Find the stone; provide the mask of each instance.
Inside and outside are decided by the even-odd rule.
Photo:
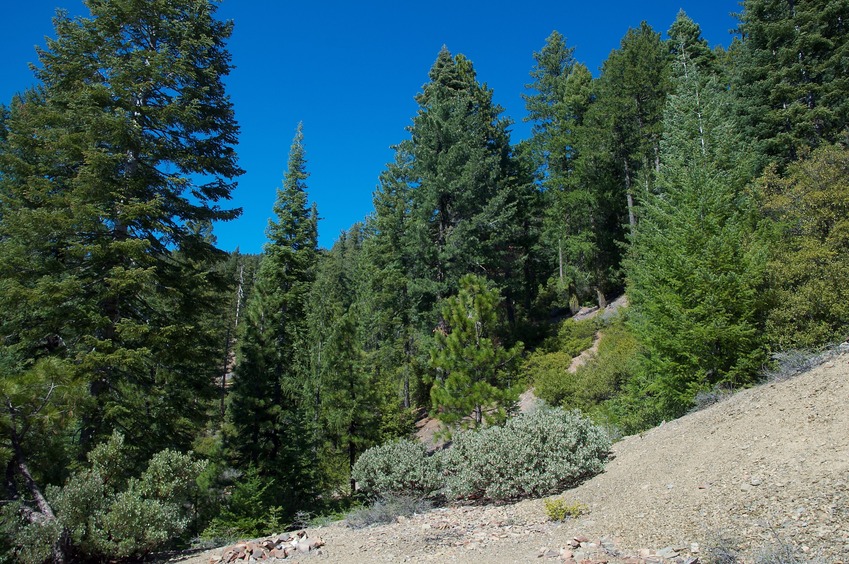
[[[698,554],[700,551],[700,547],[699,543],[693,542],[695,543],[691,543],[690,548],[690,552],[693,554]]]
[[[580,535],[574,537],[574,540],[578,542],[579,543],[585,543],[589,541],[589,540],[586,536]]]
[[[671,559],[677,557],[679,553],[674,547],[670,546],[657,551],[657,555],[663,558],[667,559]]]
[[[758,486],[762,484],[762,479],[759,477],[753,476],[750,480],[750,484],[753,486]]]
[[[574,554],[572,550],[565,548],[561,548],[560,551],[560,557],[565,560],[573,558]]]

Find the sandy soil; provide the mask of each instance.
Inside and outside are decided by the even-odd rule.
[[[354,531],[341,523],[309,530],[327,542],[320,552],[300,559],[340,563],[385,562],[462,562],[475,564],[563,560],[562,555],[594,562],[661,562],[658,551],[684,562],[700,556],[704,562],[711,545],[737,550],[744,562],[754,562],[761,551],[783,548],[795,551],[804,562],[849,562],[849,354],[843,354],[798,377],[747,390],[711,407],[618,442],[613,448],[613,457],[602,474],[558,496],[588,505],[589,514],[560,524],[547,521],[542,499],[497,506],[459,506],[442,508],[393,523]],[[221,553],[219,549],[179,560],[188,564],[206,564]],[[574,550],[568,543],[581,534],[594,543]]]

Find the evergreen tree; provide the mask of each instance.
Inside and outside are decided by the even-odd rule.
[[[237,352],[237,362],[229,409],[230,428],[228,442],[235,463],[242,468],[255,465],[262,477],[275,480],[277,500],[290,515],[301,501],[309,500],[314,485],[310,475],[309,442],[304,401],[305,379],[308,375],[307,330],[306,318],[309,290],[314,279],[317,256],[317,220],[314,208],[308,205],[305,181],[307,177],[302,128],[300,124],[290,151],[287,171],[273,207],[275,216],[269,223],[267,230],[268,241],[246,312]]]
[[[660,165],[660,142],[663,130],[663,110],[670,87],[668,50],[659,36],[645,21],[637,28],[629,29],[622,41],[619,49],[612,52],[603,65],[597,89],[597,101],[590,108],[590,115],[586,117],[587,127],[603,135],[602,139],[593,139],[591,145],[605,152],[617,171],[617,183],[610,189],[622,203],[617,206],[626,205],[627,216],[623,218],[634,235],[637,223],[637,208],[640,194],[651,192],[654,177]]]
[[[656,192],[648,194],[627,266],[632,324],[644,353],[644,371],[648,380],[646,409],[657,408],[658,417],[678,416],[689,408],[696,393],[717,385],[738,387],[752,382],[764,359],[761,318],[764,304],[759,292],[764,276],[764,252],[754,236],[753,201],[743,189],[749,177],[728,113],[728,93],[714,81],[704,86],[697,68],[683,51],[676,60],[676,93],[671,96],[665,113],[661,163]]]
[[[583,128],[585,116],[594,99],[593,80],[589,70],[573,59],[573,48],[567,48],[563,36],[553,31],[540,53],[534,55],[537,65],[531,73],[534,82],[526,87],[536,90],[537,94],[524,96],[529,114],[527,119],[534,122],[531,146],[541,171],[545,214],[543,238],[550,264],[557,264],[557,288],[567,301],[571,298],[584,300],[595,287],[610,290],[600,242],[604,237],[604,212],[600,207],[602,200],[595,184],[587,174],[581,174],[580,161],[589,136]]]
[[[679,10],[675,20],[667,32],[669,51],[674,60],[681,64],[693,65],[699,69],[700,74],[705,81],[718,71],[717,53],[711,50],[707,42],[703,37],[700,26],[687,16],[684,10]]]
[[[734,86],[738,96],[738,110],[742,118],[741,125],[766,161],[777,160],[782,163],[797,159],[801,147],[811,148],[844,139],[849,118],[849,101],[845,94],[849,86],[849,26],[849,6],[846,2],[825,0],[744,0],[740,20],[741,48],[737,50]]]
[[[503,422],[509,409],[518,398],[516,383],[517,370],[523,347],[520,342],[506,349],[499,338],[498,306],[501,299],[498,292],[482,277],[468,275],[461,278],[459,294],[446,299],[441,306],[442,323],[436,332],[434,346],[431,352],[431,367],[437,372],[436,380],[431,391],[432,405],[435,416],[450,426],[460,425],[477,427],[484,423]]]
[[[135,2],[120,0],[87,3],[91,17],[72,20],[61,13],[55,20],[56,35],[39,54],[38,88],[17,97],[4,124],[5,139],[0,157],[0,266],[3,348],[14,361],[13,371],[26,379],[51,372],[38,367],[61,365],[71,372],[65,379],[85,390],[88,400],[77,406],[78,456],[117,426],[137,448],[138,463],[164,447],[188,448],[202,423],[214,391],[211,378],[217,355],[208,355],[204,300],[189,307],[211,278],[211,266],[222,254],[194,228],[201,223],[235,218],[240,212],[219,207],[228,197],[240,172],[233,147],[238,130],[222,79],[231,69],[225,45],[232,25],[214,20],[215,5],[199,0]],[[21,451],[22,459],[38,457],[38,437]],[[10,475],[26,476],[23,465],[9,463]],[[29,400],[39,406],[45,397],[38,392]]]
[[[373,370],[368,362],[364,343],[367,339],[363,330],[370,313],[363,308],[364,282],[361,270],[363,237],[361,227],[358,223],[341,236],[320,263],[311,301],[310,315],[313,370],[312,392],[319,447],[319,463],[323,470],[327,489],[337,489],[350,479],[350,471],[360,453],[378,442],[382,407],[378,372]],[[355,485],[350,482],[352,493]]]
[[[502,110],[492,102],[492,91],[478,83],[471,62],[461,55],[454,57],[443,47],[429,74],[430,81],[416,98],[420,108],[411,128],[411,179],[415,187],[411,192],[410,250],[414,253],[410,264],[411,298],[416,302],[421,326],[433,326],[436,301],[451,294],[461,276],[469,272],[476,272],[509,286],[513,279],[523,273],[511,246],[517,235],[511,226],[518,225],[516,191],[511,179],[510,147],[507,130],[508,121],[499,117]]]

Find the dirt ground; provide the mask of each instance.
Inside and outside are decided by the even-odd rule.
[[[309,530],[327,543],[319,552],[292,561],[323,561],[337,563],[389,562],[460,562],[474,564],[549,561],[633,562],[690,561],[698,557],[704,563],[711,547],[737,552],[745,562],[763,561],[766,551],[793,551],[801,562],[849,562],[849,354],[843,354],[800,376],[747,390],[711,407],[615,443],[613,457],[602,474],[556,497],[587,504],[588,514],[559,524],[547,521],[542,499],[496,506],[457,506],[441,508],[393,523],[353,531],[342,522]],[[221,549],[175,560],[187,564],[206,564],[220,555]],[[579,549],[569,545],[577,535],[587,538]]]

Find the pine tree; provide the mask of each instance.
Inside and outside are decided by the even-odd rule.
[[[651,191],[654,177],[660,165],[660,141],[663,129],[663,110],[670,87],[668,50],[656,32],[643,21],[639,28],[629,29],[622,41],[619,49],[612,52],[603,65],[597,89],[597,101],[592,106],[586,120],[588,129],[593,129],[603,136],[588,143],[606,152],[617,172],[617,185],[611,188],[626,207],[627,215],[625,219],[632,235],[636,232],[639,195]]]
[[[703,84],[697,67],[682,51],[676,60],[676,93],[670,97],[665,113],[661,160],[656,191],[647,195],[640,226],[633,243],[627,265],[632,324],[644,353],[644,371],[648,380],[646,408],[656,407],[659,417],[678,416],[689,408],[697,392],[718,385],[737,387],[751,383],[764,359],[762,320],[764,303],[759,291],[764,279],[764,253],[756,238],[752,198],[743,189],[750,176],[729,117],[728,93],[714,81]]]
[[[367,320],[371,313],[364,308],[364,279],[362,275],[362,259],[363,233],[360,225],[356,224],[347,232],[343,233],[320,263],[318,273],[311,300],[310,317],[311,327],[310,340],[313,347],[313,396],[319,448],[319,464],[324,470],[327,489],[337,489],[350,479],[350,471],[360,453],[378,442],[383,408],[378,379],[379,371],[374,370],[365,349]],[[354,482],[350,482],[351,493],[355,488]]]
[[[711,50],[707,42],[702,35],[701,27],[691,19],[684,11],[680,9],[675,20],[667,32],[669,51],[674,60],[682,64],[694,65],[698,68],[701,76],[706,80],[718,71],[717,54]]]
[[[216,363],[202,354],[206,334],[193,342],[188,338],[203,326],[204,302],[187,307],[208,280],[211,264],[222,256],[192,225],[237,217],[239,211],[222,209],[240,173],[233,148],[238,130],[222,79],[231,69],[224,44],[233,26],[214,20],[215,5],[199,0],[135,2],[120,0],[86,3],[92,16],[73,20],[62,14],[55,19],[56,35],[39,54],[38,88],[17,97],[4,124],[5,140],[0,159],[0,278],[5,289],[0,301],[5,350],[14,358],[16,372],[26,379],[46,365],[62,364],[89,399],[77,407],[78,457],[117,426],[137,448],[138,463],[164,447],[188,448],[201,424],[214,391],[210,376]],[[30,399],[37,406],[45,397],[36,395]],[[24,475],[20,465],[9,470]],[[34,455],[23,448],[23,459]]]
[[[434,346],[431,352],[431,368],[437,372],[436,380],[431,391],[432,405],[435,416],[450,426],[479,426],[485,423],[502,422],[506,417],[507,411],[518,398],[516,383],[517,370],[523,347],[520,342],[506,349],[499,338],[498,306],[501,300],[498,292],[482,277],[467,275],[460,279],[460,293],[445,300],[441,306],[442,325],[436,330]]]
[[[545,214],[543,237],[550,263],[557,264],[556,285],[567,301],[572,297],[583,300],[592,292],[592,287],[610,290],[598,241],[603,239],[602,229],[604,211],[600,209],[601,196],[587,176],[579,174],[580,160],[588,138],[583,127],[585,116],[594,99],[593,80],[589,70],[573,59],[573,48],[568,48],[561,34],[553,32],[540,53],[533,55],[537,63],[531,74],[534,82],[526,87],[536,90],[537,94],[524,96],[529,114],[527,119],[534,122],[531,146],[541,171]]]
[[[287,171],[273,207],[275,218],[269,221],[265,251],[246,311],[237,352],[237,362],[229,408],[230,427],[228,445],[239,468],[255,466],[263,478],[275,480],[277,500],[290,515],[301,501],[309,501],[314,485],[310,469],[310,439],[307,428],[304,394],[308,366],[306,313],[310,287],[314,279],[317,256],[317,220],[314,207],[308,205],[305,181],[307,177],[302,128],[300,124],[290,150]]]
[[[470,61],[461,55],[454,57],[443,47],[429,73],[430,81],[416,98],[420,108],[411,128],[411,179],[416,187],[411,192],[410,248],[415,253],[411,262],[411,297],[418,305],[422,326],[433,326],[436,301],[453,293],[460,277],[469,272],[476,272],[505,283],[522,272],[512,252],[511,243],[516,235],[511,225],[518,225],[516,195],[511,180],[510,148],[507,130],[508,121],[498,116],[503,110],[492,102],[492,91],[477,82],[474,69]]]
[[[815,148],[821,143],[831,143],[844,139],[849,118],[849,101],[845,95],[849,85],[849,26],[849,6],[846,2],[825,0],[744,0],[740,18],[741,48],[737,50],[734,86],[738,96],[742,127],[764,157],[764,163],[775,160],[786,163],[798,157],[800,148]]]

